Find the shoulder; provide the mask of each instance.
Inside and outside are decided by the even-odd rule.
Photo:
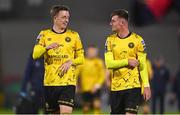
[[[46,34],[51,32],[51,29],[42,29],[40,32],[40,34]]]
[[[113,40],[116,36],[117,38],[117,35],[115,33],[113,34],[108,35],[106,40],[109,41]]]
[[[71,29],[67,29],[67,33],[70,34],[75,35],[79,35],[78,32],[75,31]]]
[[[140,41],[143,40],[142,36],[136,33],[132,32],[132,36],[134,36],[134,38],[140,40]]]

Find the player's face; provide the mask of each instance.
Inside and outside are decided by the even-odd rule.
[[[122,24],[122,20],[119,16],[115,15],[113,16],[112,16],[110,24],[112,28],[112,31],[115,32],[119,32],[121,29]]]
[[[62,10],[64,11],[59,11],[59,12],[54,18],[54,24],[63,29],[67,28],[67,24],[68,26],[70,16],[69,11],[68,11]]]
[[[88,48],[87,52],[87,56],[88,58],[92,58],[97,57],[98,53],[98,49],[96,48],[91,47],[89,48]]]

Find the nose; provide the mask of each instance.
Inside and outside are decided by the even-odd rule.
[[[66,18],[65,21],[68,22],[69,22],[69,18]]]

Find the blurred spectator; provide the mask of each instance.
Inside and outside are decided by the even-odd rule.
[[[45,59],[41,58],[37,60],[33,60],[32,58],[32,54],[30,54],[26,67],[24,77],[22,82],[22,86],[20,94],[20,101],[18,106],[17,104],[16,113],[30,113],[37,114],[40,108],[42,108],[43,104],[43,86],[44,68],[44,60]],[[28,87],[29,86],[31,87]]]
[[[154,73],[153,77],[151,81],[152,85],[151,83],[152,89],[152,110],[153,114],[156,113],[156,108],[157,100],[161,101],[160,102],[160,114],[163,114],[165,110],[164,109],[164,101],[166,92],[166,88],[168,83],[169,77],[170,79],[170,74],[168,69],[165,65],[165,62],[163,58],[161,57],[155,60],[155,64],[153,65],[153,69]]]
[[[135,25],[140,26],[144,26],[148,24],[151,24],[155,22],[160,21],[162,17],[166,14],[172,4],[172,0],[134,0],[133,2],[133,6],[132,11],[134,16],[131,17],[134,17],[133,21]]]
[[[83,113],[85,114],[90,112],[91,108],[92,106],[95,114],[100,114],[101,103],[100,99],[101,93],[101,88],[105,80],[105,70],[103,60],[97,57],[98,53],[98,48],[94,46],[89,46],[91,47],[88,47],[86,56],[84,64],[78,67],[78,72],[80,85],[79,87],[82,95],[83,101]]]
[[[180,0],[173,0],[173,6],[172,6],[177,12],[180,17]]]
[[[173,94],[171,98],[171,102],[172,100],[174,104],[175,100],[177,100],[178,104],[178,110],[180,113],[180,69],[179,69],[175,77],[175,79],[173,79],[172,88],[172,92]]]

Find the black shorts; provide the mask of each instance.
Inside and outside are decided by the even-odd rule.
[[[74,106],[74,101],[75,91],[75,87],[74,85],[71,85],[67,86],[45,86],[45,108],[48,113],[51,113],[59,110],[59,105],[64,105],[72,107]]]
[[[101,94],[100,90],[97,90],[94,94],[90,92],[83,92],[82,95],[83,103],[92,103],[94,99],[100,99],[100,94]]]
[[[133,88],[135,89],[131,89],[119,91],[111,91],[110,100],[111,110],[111,114],[125,114],[127,112],[135,114],[137,114],[138,110],[142,100],[141,89],[142,88]]]

